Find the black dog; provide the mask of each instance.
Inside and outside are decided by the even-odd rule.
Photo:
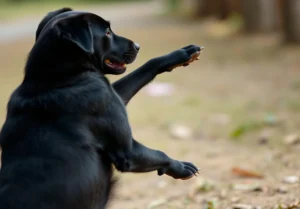
[[[165,174],[177,179],[189,179],[199,170],[193,164],[172,159],[162,152],[145,147],[134,139],[128,121],[125,106],[136,93],[159,74],[168,71],[178,65],[189,63],[193,55],[202,49],[197,46],[191,45],[164,56],[152,59],[140,68],[111,85],[103,74],[122,74],[126,69],[126,65],[134,61],[140,47],[133,42],[112,32],[109,22],[94,14],[74,11],[65,8],[49,13],[41,22],[36,33],[36,41],[30,53],[26,64],[24,80],[11,96],[7,109],[7,117],[0,136],[0,143],[2,147],[2,166],[0,174],[0,209],[104,209],[107,203],[112,184],[112,164],[121,172],[147,172],[157,170],[159,175]]]

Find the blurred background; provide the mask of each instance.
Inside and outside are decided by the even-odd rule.
[[[120,179],[114,198],[109,208],[114,209],[126,208],[131,209],[173,209],[260,208],[285,209],[300,208],[299,198],[300,190],[300,163],[299,159],[300,143],[299,127],[300,121],[300,0],[149,0],[113,1],[90,0],[86,1],[74,0],[0,0],[0,123],[5,121],[6,107],[10,94],[22,82],[24,65],[28,54],[34,42],[34,36],[38,23],[47,12],[66,6],[95,13],[111,21],[114,32],[131,39],[140,44],[141,48],[138,58],[128,69],[127,74],[151,58],[162,55],[190,44],[197,44],[205,47],[200,60],[184,68],[176,68],[173,72],[160,75],[137,95],[128,106],[129,116],[135,138],[149,147],[162,150],[174,158],[195,163],[201,170],[199,176],[187,181],[177,181],[166,176],[158,177],[155,172],[144,174],[116,174]],[[122,76],[108,76],[112,82]]]

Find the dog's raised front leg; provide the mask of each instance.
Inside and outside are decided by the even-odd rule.
[[[113,162],[117,169],[122,172],[148,172],[157,170],[159,176],[165,174],[177,179],[188,179],[194,176],[198,172],[198,168],[191,163],[187,162],[183,162],[172,159],[162,152],[157,150],[150,149],[133,139],[131,144],[125,150],[123,146],[121,150],[114,150],[109,153],[110,158]]]
[[[147,84],[153,80],[158,74],[171,71],[175,68],[179,66],[187,66],[192,62],[197,59],[200,54],[200,51],[204,48],[194,45],[190,45],[180,49],[172,52],[166,55],[152,59],[136,70],[124,77],[113,83],[112,85],[115,90],[118,94],[123,100],[126,105],[135,94],[142,88]]]

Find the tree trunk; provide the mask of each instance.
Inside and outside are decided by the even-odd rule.
[[[220,20],[224,20],[228,18],[231,12],[231,4],[230,0],[221,0],[219,3],[218,17]]]
[[[245,26],[245,30],[248,32],[264,32],[262,33],[274,31],[278,26],[278,18],[277,5],[277,1],[273,0],[242,0],[242,7]],[[295,0],[298,1],[300,0]]]
[[[206,17],[210,16],[215,15],[216,11],[216,7],[215,5],[217,0],[199,0],[197,4],[198,4],[197,6],[196,17]]]
[[[240,0],[194,0],[197,1],[197,10],[196,17],[204,17],[213,16],[221,20],[225,20],[229,17],[231,13],[235,12],[239,13],[240,11]]]
[[[284,29],[285,41],[287,42],[296,43],[300,43],[300,1],[298,0],[285,0],[284,2],[283,9]]]

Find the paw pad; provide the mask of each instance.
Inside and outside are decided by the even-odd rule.
[[[183,67],[188,66],[188,65],[196,60],[200,60],[200,56],[201,52],[204,48],[205,47],[200,47],[200,50],[196,52],[191,55],[191,59],[188,61],[184,63],[173,66],[170,70],[169,68],[170,71],[174,69],[175,68],[183,66]]]

